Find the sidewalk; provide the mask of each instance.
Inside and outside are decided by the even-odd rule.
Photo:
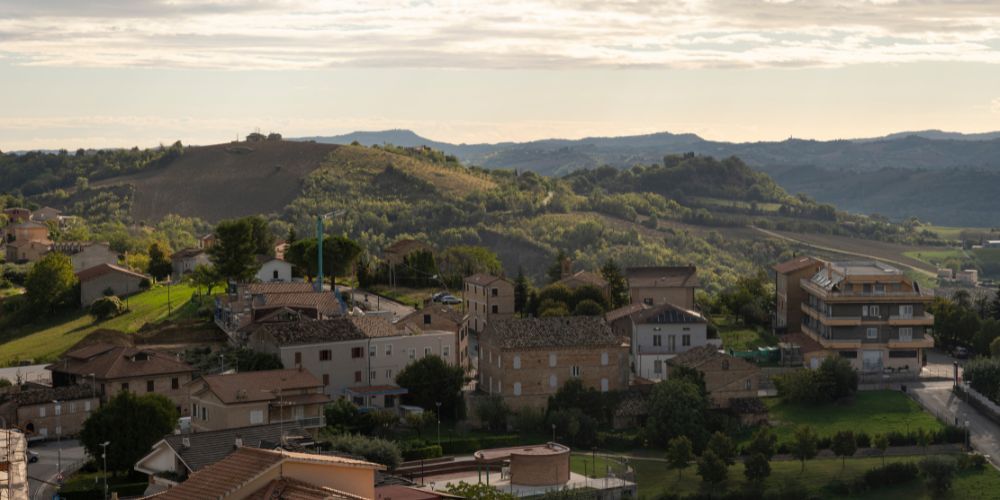
[[[972,446],[977,451],[987,456],[992,464],[1000,469],[1000,426],[981,414],[973,407],[962,400],[952,392],[952,382],[924,382],[913,384],[911,394],[917,402],[921,404],[927,410],[950,423],[954,424],[957,420],[962,427],[968,421]]]

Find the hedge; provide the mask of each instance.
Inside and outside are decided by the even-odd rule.
[[[431,445],[427,446],[417,447],[402,450],[403,461],[407,461],[437,458],[443,456],[442,446],[437,445]]]
[[[474,437],[455,439],[441,442],[442,453],[446,455],[467,454],[483,449],[516,446],[524,443],[519,435],[503,435],[499,436],[492,436]]]

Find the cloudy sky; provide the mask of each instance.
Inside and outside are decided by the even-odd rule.
[[[150,145],[179,139],[191,145],[226,141],[257,128],[292,135],[332,135],[359,129],[409,128],[436,140],[471,142],[662,132],[691,132],[719,140],[780,140],[790,136],[823,139],[873,136],[896,131],[935,128],[968,132],[1000,130],[1000,7],[995,0],[836,0],[484,1],[125,0],[0,0],[0,150]]]

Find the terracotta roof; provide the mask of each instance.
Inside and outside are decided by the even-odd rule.
[[[236,450],[235,446],[236,438],[240,438],[244,446],[258,448],[263,444],[281,442],[281,433],[284,432],[285,436],[304,436],[308,435],[302,428],[293,423],[275,423],[214,431],[182,434],[170,434],[164,437],[163,441],[172,449],[190,471],[194,472],[221,460]],[[186,438],[189,446],[183,446]]]
[[[363,499],[360,497],[326,487],[318,486],[288,478],[280,478],[271,481],[245,498],[249,500],[314,500],[337,499]]]
[[[54,400],[65,401],[85,399],[90,399],[94,397],[94,388],[90,385],[68,385],[70,386],[56,387],[35,388],[7,393],[0,397],[0,401],[5,400],[12,401],[22,406],[44,403],[49,403]]]
[[[307,370],[293,369],[284,369],[225,374],[208,375],[190,383],[196,385],[202,383],[225,404],[229,404],[262,401],[279,400],[278,392],[306,389],[319,388],[323,386],[322,382]]]
[[[175,252],[171,255],[171,260],[178,260],[184,258],[194,257],[207,252],[203,249],[197,248],[186,248]]]
[[[644,304],[639,303],[635,304],[631,304],[609,311],[605,313],[605,319],[610,323],[627,316],[629,316],[649,308]]]
[[[401,318],[397,323],[412,323],[419,328],[428,327],[434,327],[436,323],[440,326],[441,321],[452,323],[459,326],[464,322],[465,314],[458,308],[443,304],[432,303]],[[431,314],[431,325],[424,325],[424,315]]]
[[[815,265],[823,264],[822,262],[809,256],[805,256],[792,259],[772,266],[775,271],[780,274],[787,274]]]
[[[660,266],[656,267],[635,267],[627,268],[625,272],[630,287],[696,287],[700,284],[697,275],[697,268],[693,266]]]
[[[706,319],[699,313],[667,303],[643,311],[636,314],[636,323],[645,324],[678,324],[707,323]]]
[[[691,349],[668,360],[668,363],[674,365],[687,366],[692,368],[696,368],[711,359],[720,356],[729,357],[728,355],[720,353],[717,349],[711,346],[699,346]]]
[[[245,290],[252,295],[268,295],[298,293],[316,293],[312,284],[295,282],[290,283],[282,282],[272,282],[270,283],[252,283],[245,285]]]
[[[255,336],[266,334],[273,337],[278,345],[289,345],[346,341],[378,337],[401,335],[387,320],[381,318],[365,316],[348,316],[346,317],[337,317],[325,320],[308,320],[260,324],[254,331]]]
[[[294,307],[315,309],[325,316],[331,316],[337,314],[341,311],[341,304],[332,292],[315,292],[311,291],[299,293],[270,293],[254,295],[253,302],[254,309],[262,309],[288,307]]]
[[[495,320],[488,324],[483,334],[493,345],[502,348],[563,347],[586,346],[618,346],[622,343],[600,316],[571,316],[569,317],[532,318],[518,318]]]
[[[108,344],[95,344],[68,353],[59,361],[47,367],[50,371],[84,375],[94,373],[97,379],[113,379],[127,377],[138,377],[152,375],[194,372],[194,368],[170,355],[154,351],[125,346],[113,346],[109,349],[105,348]]]
[[[85,282],[110,273],[116,273],[131,276],[140,279],[148,279],[145,275],[138,273],[126,268],[112,264],[102,263],[76,273],[77,277],[81,282]]]
[[[394,327],[389,321],[381,317],[371,316],[349,316],[350,321],[365,334],[366,337],[376,338],[379,337],[387,337],[400,335],[402,332]]]
[[[464,281],[470,283],[481,286],[485,286],[493,283],[497,281],[509,281],[504,278],[491,275],[483,273],[477,273],[472,275],[465,278]]]
[[[590,285],[599,288],[603,288],[608,286],[607,281],[599,274],[588,271],[581,270],[571,275],[556,281],[555,284],[562,284],[570,288],[574,288],[571,284],[578,283],[580,286],[585,285]]]

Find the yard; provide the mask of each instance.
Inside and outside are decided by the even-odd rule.
[[[778,339],[773,335],[768,332],[762,330],[747,327],[737,324],[734,318],[730,316],[718,316],[712,318],[713,324],[717,327],[725,349],[731,349],[737,351],[748,351],[761,347],[774,346],[778,344]]]
[[[382,296],[419,309],[423,307],[424,301],[429,299],[435,293],[445,291],[440,287],[416,288],[411,288],[398,286],[394,288],[382,285],[369,288],[371,292],[376,293]],[[452,291],[453,296],[461,297],[459,291]]]
[[[51,361],[73,345],[97,329],[110,329],[133,333],[145,324],[160,321],[168,318],[168,288],[160,286],[128,298],[129,313],[100,323],[82,309],[61,313],[3,333],[1,339],[7,341],[0,346],[0,366],[10,365],[20,360],[32,360],[36,363]],[[195,292],[193,287],[183,284],[170,287],[169,291],[171,312],[168,319],[180,319],[194,317],[197,311],[197,303],[191,300]]]

